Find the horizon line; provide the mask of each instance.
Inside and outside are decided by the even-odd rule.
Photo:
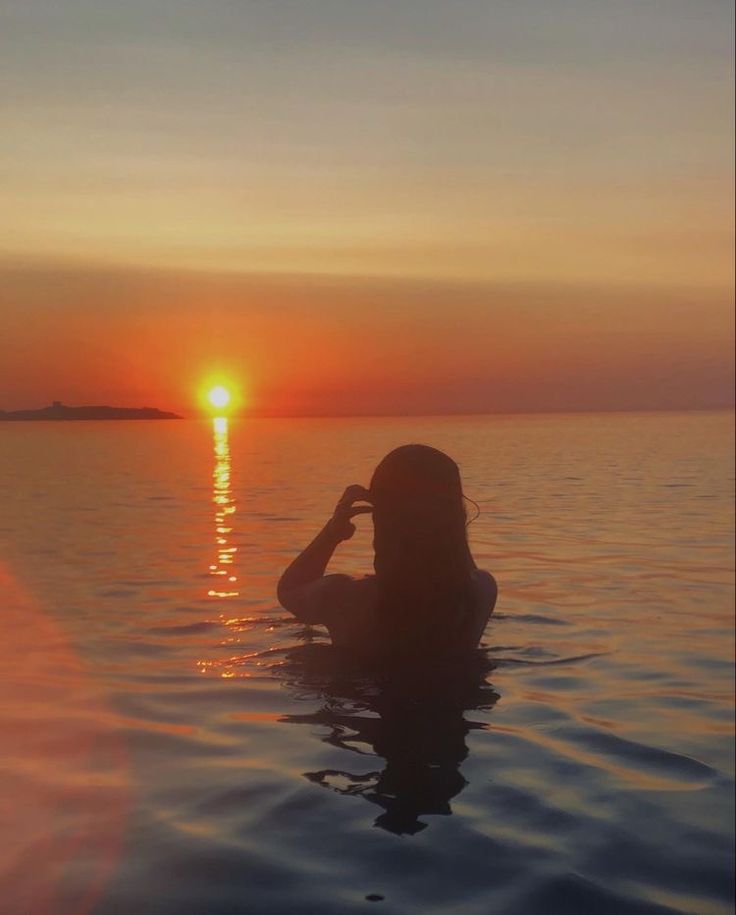
[[[593,408],[567,408],[539,410],[478,411],[395,413],[368,412],[362,413],[282,413],[241,412],[234,414],[218,414],[228,419],[372,419],[376,418],[395,419],[469,417],[494,416],[504,417],[523,416],[608,414],[671,413],[718,412],[736,412],[736,403],[731,404],[690,407],[685,406],[665,407],[618,408],[597,409]],[[215,419],[216,413],[202,414],[184,413],[183,419]]]
[[[404,419],[496,416],[497,417],[563,415],[668,413],[718,412],[736,412],[736,402],[696,406],[640,407],[586,408],[559,408],[516,410],[425,411],[400,413],[372,412],[336,412],[273,413],[256,410],[252,411],[242,410],[236,413],[183,409],[179,408],[176,418],[186,420],[207,420],[220,416],[229,419]],[[75,409],[110,408],[114,409],[153,410],[164,413],[175,413],[173,409],[156,407],[149,405],[132,407],[115,404],[99,404],[86,403],[74,405],[61,401],[57,402],[65,407]],[[58,401],[54,401],[42,407],[28,407],[7,409],[0,407],[0,413],[35,412],[47,409]]]

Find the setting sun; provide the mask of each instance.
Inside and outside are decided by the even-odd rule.
[[[218,385],[209,390],[207,397],[211,405],[216,408],[226,408],[230,402],[231,398],[230,392],[226,388],[221,385]]]
[[[236,377],[234,373],[221,370],[214,370],[201,374],[196,389],[196,398],[200,409],[208,416],[223,416],[238,415],[247,400],[244,389],[242,378]]]

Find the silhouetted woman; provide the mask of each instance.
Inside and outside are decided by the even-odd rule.
[[[282,606],[304,623],[326,625],[335,644],[367,659],[421,660],[461,656],[477,646],[496,601],[497,587],[492,574],[477,569],[467,544],[465,509],[458,466],[443,452],[425,445],[404,445],[389,453],[377,466],[368,489],[358,485],[348,486],[325,527],[285,571],[278,584],[278,596]],[[342,574],[323,574],[337,545],[354,534],[353,516],[371,511],[374,525],[374,575],[357,578]]]

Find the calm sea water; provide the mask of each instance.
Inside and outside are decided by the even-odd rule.
[[[11,913],[218,915],[242,913],[575,913],[731,912],[733,829],[733,415],[697,414],[274,421],[52,424],[0,424],[0,590],[3,607],[1,714],[2,910]],[[320,527],[345,484],[365,481],[384,452],[408,440],[434,444],[456,457],[481,514],[469,528],[477,561],[497,575],[501,594],[475,665],[436,682],[386,683],[352,671],[328,647],[323,631],[297,625],[274,601],[275,581],[286,564]],[[335,569],[370,568],[370,520],[363,517],[358,535],[341,549]]]

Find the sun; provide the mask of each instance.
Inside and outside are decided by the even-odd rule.
[[[242,378],[223,370],[211,370],[202,374],[196,388],[196,397],[199,408],[205,416],[238,416],[247,402],[247,398],[243,389]]]
[[[231,400],[231,395],[227,388],[221,385],[217,385],[210,389],[207,394],[207,399],[212,406],[218,409],[222,409],[228,406]]]

